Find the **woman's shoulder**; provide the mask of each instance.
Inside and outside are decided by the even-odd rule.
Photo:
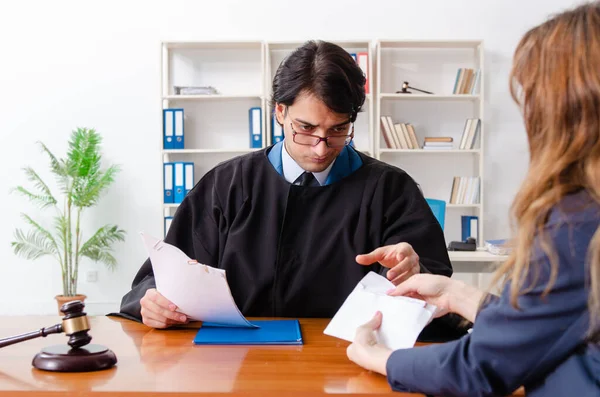
[[[558,277],[579,282],[585,278],[586,263],[589,251],[589,247],[594,235],[600,226],[600,206],[586,190],[581,190],[563,198],[551,211],[542,233],[535,237],[531,260],[541,264],[541,273],[545,279],[551,276],[551,259],[556,257],[561,265],[558,269]],[[547,250],[547,246],[551,246],[552,256]]]
[[[578,191],[565,196],[551,211],[548,219],[547,226],[554,228],[564,226],[583,223],[600,224],[600,203],[593,198],[587,190],[582,189]]]

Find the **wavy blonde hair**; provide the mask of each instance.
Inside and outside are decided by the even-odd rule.
[[[522,109],[530,151],[530,166],[523,183],[511,207],[514,242],[512,253],[496,274],[493,285],[501,281],[510,282],[510,302],[516,309],[518,296],[533,287],[538,282],[539,269],[529,264],[536,236],[540,237],[540,245],[550,259],[551,274],[543,295],[548,294],[556,281],[558,270],[557,255],[544,232],[544,226],[552,209],[568,194],[585,189],[596,202],[600,203],[600,2],[592,2],[559,14],[527,32],[518,45],[514,55],[511,77],[511,95]],[[591,319],[588,337],[599,340],[600,310],[600,227],[595,233],[590,244],[586,263],[589,269],[590,292],[588,305]],[[535,277],[532,285],[524,285],[530,270]]]

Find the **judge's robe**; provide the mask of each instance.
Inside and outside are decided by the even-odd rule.
[[[203,176],[178,207],[165,240],[201,263],[226,270],[227,278],[234,299],[244,316],[311,317],[332,317],[359,281],[371,270],[384,274],[388,269],[378,264],[363,266],[356,263],[355,256],[383,246],[403,242],[410,243],[420,258],[421,271],[450,276],[452,271],[442,230],[414,180],[401,169],[371,158],[349,147],[344,148],[334,163],[324,186],[310,187],[290,184],[283,176],[281,157],[283,141],[274,146],[229,160],[220,164]],[[135,277],[131,291],[123,297],[119,315],[140,321],[140,301],[147,289],[156,287],[151,264],[148,258]]]

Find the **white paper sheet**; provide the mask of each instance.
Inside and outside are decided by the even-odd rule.
[[[143,239],[151,260],[156,283],[157,291],[178,307],[178,311],[185,314],[193,320],[215,323],[232,326],[249,327],[256,327],[243,316],[236,305],[227,282],[225,271],[201,264],[189,258],[186,254],[176,247],[141,232]]]
[[[383,312],[382,325],[376,333],[379,342],[393,350],[413,347],[419,334],[428,323],[436,311],[436,307],[421,300],[405,297],[394,297],[387,295],[386,291],[395,287],[390,281],[376,273],[370,272],[359,282],[330,322],[324,331],[325,334],[349,341],[353,341],[358,327],[371,320],[377,311]]]

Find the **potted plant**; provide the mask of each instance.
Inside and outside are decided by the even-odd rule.
[[[22,213],[22,218],[31,228],[26,232],[20,229],[15,229],[15,240],[11,244],[17,255],[33,260],[46,256],[51,256],[61,265],[63,294],[55,296],[59,308],[65,302],[78,299],[84,301],[85,295],[77,295],[78,270],[83,257],[88,258],[96,262],[102,262],[111,270],[115,268],[117,262],[112,253],[112,245],[117,241],[124,241],[125,232],[114,225],[108,224],[101,227],[85,242],[81,230],[81,216],[83,211],[96,205],[100,197],[114,180],[114,176],[119,170],[119,166],[113,165],[102,171],[100,150],[101,136],[93,129],[79,128],[72,133],[66,158],[59,159],[50,151],[46,145],[40,142],[42,151],[48,155],[50,162],[50,171],[55,175],[62,198],[60,202],[36,171],[30,167],[23,168],[26,175],[35,189],[27,189],[21,185],[13,190],[22,195],[41,208],[53,210],[53,228],[47,228],[27,214]]]

